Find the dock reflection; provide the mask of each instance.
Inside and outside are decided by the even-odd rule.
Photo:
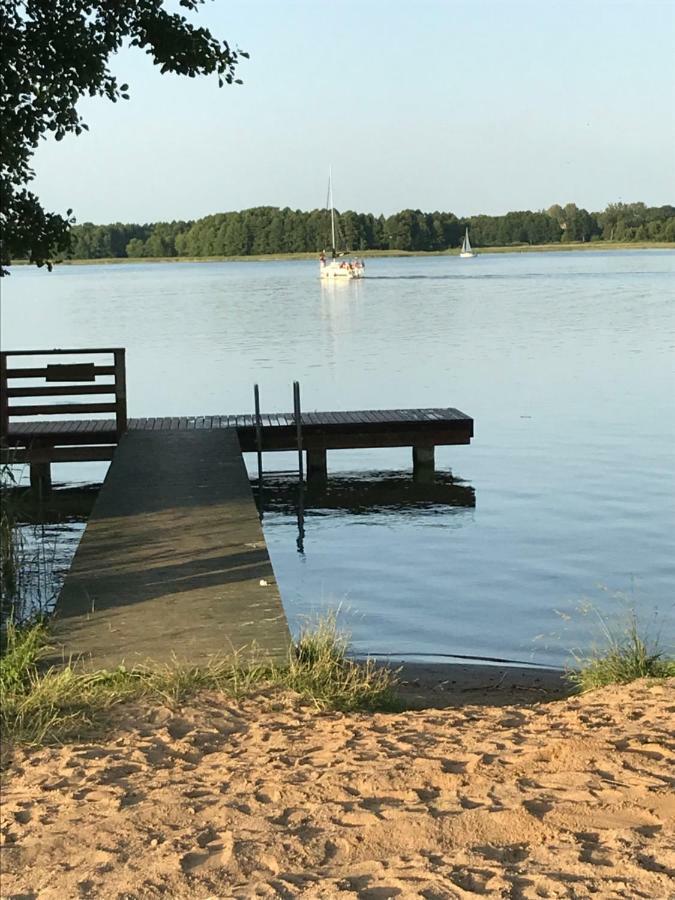
[[[19,525],[38,525],[80,522],[85,523],[90,514],[99,491],[100,484],[87,484],[82,486],[70,487],[54,486],[54,490],[45,496],[38,495],[28,487],[18,487],[7,490],[7,501],[10,505],[15,519]]]
[[[324,482],[303,484],[302,492],[305,517],[331,511],[360,516],[377,513],[411,511],[442,514],[449,508],[472,509],[476,506],[475,489],[469,484],[447,472],[437,472],[434,481],[427,483],[414,482],[409,471],[381,471],[376,470],[354,473],[331,474]],[[276,472],[265,475],[261,494],[257,481],[252,485],[257,504],[263,515],[271,512],[292,515],[297,512],[299,493],[297,473]]]

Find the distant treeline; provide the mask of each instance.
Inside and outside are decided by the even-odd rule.
[[[547,211],[518,211],[499,216],[480,215],[462,219],[448,212],[428,213],[407,209],[388,217],[345,211],[338,215],[340,248],[351,251],[379,250],[442,251],[460,246],[465,227],[469,226],[472,245],[482,247],[586,241],[675,241],[675,206],[648,207],[643,203],[609,204],[603,212],[593,213],[572,204],[551,206]],[[162,222],[144,225],[115,223],[108,225],[81,224],[73,226],[70,258],[81,259],[140,257],[186,257],[239,256],[319,251],[330,246],[329,216],[326,210],[303,211],[270,207],[259,207],[241,211],[216,214],[193,221]]]

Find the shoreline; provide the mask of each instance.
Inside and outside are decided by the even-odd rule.
[[[318,258],[316,253],[305,252],[299,253],[246,255],[242,256],[174,257],[110,257],[94,259],[67,259],[56,261],[53,265],[62,266],[110,265],[156,263],[205,263],[238,262],[273,262],[314,260]],[[594,241],[590,242],[573,242],[561,244],[515,245],[475,248],[477,256],[492,254],[564,252],[580,251],[585,252],[613,250],[675,250],[675,242],[653,242],[645,241],[633,242]],[[365,259],[414,257],[418,258],[439,257],[459,257],[460,248],[449,250],[429,251],[379,250],[367,250],[351,254]],[[28,266],[32,264],[25,260],[14,260],[10,266]]]
[[[418,662],[407,660],[395,661],[377,661],[377,665],[391,668],[398,673],[398,683],[395,689],[396,695],[403,703],[406,710],[441,709],[471,705],[487,706],[526,705],[564,699],[574,693],[572,685],[565,677],[565,670],[559,669],[496,664],[490,665],[476,663]]]

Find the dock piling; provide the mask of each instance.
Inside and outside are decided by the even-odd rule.
[[[307,449],[307,482],[316,482],[327,480],[327,453],[326,448],[314,447]]]
[[[296,428],[296,433],[298,456],[298,464],[299,478],[302,483],[304,476],[302,430],[301,406],[300,399],[300,386],[298,381],[293,381],[293,388],[294,412],[294,417]]]
[[[298,454],[299,487],[298,502],[298,535],[297,544],[298,552],[304,554],[304,483],[303,460],[302,421],[300,394],[300,386],[298,381],[293,381],[294,416],[296,427],[296,434]]]
[[[413,480],[417,482],[430,482],[434,480],[435,472],[435,449],[434,445],[414,445],[412,449],[413,463]]]
[[[51,491],[52,484],[51,477],[51,467],[49,462],[30,462],[30,483],[33,493],[40,499],[49,495]]]
[[[263,515],[263,506],[262,493],[263,473],[262,450],[262,423],[260,411],[259,388],[257,382],[254,386],[255,427],[256,433],[256,446],[257,452],[258,474],[259,506],[259,514],[262,521]]]
[[[30,482],[32,493],[39,499],[47,497],[51,492],[52,485],[51,476],[51,466],[49,454],[49,448],[36,441],[32,446],[32,452],[29,466]]]

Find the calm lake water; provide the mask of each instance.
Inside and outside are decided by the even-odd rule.
[[[365,281],[321,286],[316,262],[162,264],[62,267],[52,273],[19,267],[2,284],[2,342],[5,349],[81,346],[127,347],[129,416],[192,415],[251,411],[253,382],[259,382],[264,411],[292,410],[292,381],[300,380],[304,410],[454,406],[475,417],[475,438],[472,445],[437,449],[437,466],[462,481],[460,487],[420,496],[409,490],[410,450],[335,451],[328,456],[332,498],[306,510],[304,553],[298,553],[294,482],[290,473],[272,484],[263,526],[292,627],[323,608],[340,606],[357,652],[411,654],[474,654],[562,665],[573,647],[589,647],[594,619],[579,608],[589,601],[611,619],[631,605],[667,646],[674,636],[675,534],[675,253],[668,251],[484,254],[472,260],[439,257],[370,260]],[[55,466],[55,478],[69,483],[102,480],[104,464]],[[294,455],[266,455],[266,469],[293,470]],[[359,505],[362,488],[371,505]]]

